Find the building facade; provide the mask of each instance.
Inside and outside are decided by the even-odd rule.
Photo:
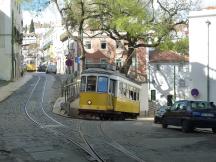
[[[196,93],[191,95],[190,98],[196,100],[207,100],[216,102],[216,98],[215,94],[216,88],[216,66],[215,62],[216,58],[215,51],[216,53],[216,48],[215,44],[216,40],[216,10],[214,6],[213,9],[208,10],[208,9],[197,11],[190,12],[189,17],[189,52],[190,56],[191,76],[191,90],[196,90]]]
[[[189,96],[190,86],[189,62],[188,57],[182,56],[173,52],[155,52],[149,55],[149,76],[148,74],[149,80],[149,85],[148,89],[149,93],[149,100],[158,103],[158,105],[171,105],[171,103],[175,100],[188,99]]]
[[[18,79],[21,75],[21,60],[20,58],[21,54],[22,34],[22,13],[20,8],[20,4],[15,0],[0,0],[0,52],[0,79],[5,80],[14,80]]]

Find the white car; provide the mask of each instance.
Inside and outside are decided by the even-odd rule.
[[[55,73],[56,75],[57,71],[57,66],[54,64],[50,64],[47,66],[46,73]]]

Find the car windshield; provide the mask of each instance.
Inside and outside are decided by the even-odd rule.
[[[215,109],[216,107],[213,102],[199,101],[192,101],[191,104],[191,108],[194,109]]]

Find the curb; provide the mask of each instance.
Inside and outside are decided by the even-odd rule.
[[[65,103],[65,98],[63,97],[59,97],[55,102],[55,104],[54,104],[52,112],[58,115],[60,115],[64,117],[76,117],[77,119],[78,115],[78,109],[79,99],[75,99],[73,102],[69,103]]]
[[[17,90],[25,84],[31,79],[32,79],[32,74],[26,74],[21,78],[16,81],[12,82],[11,82],[8,84],[2,87],[0,87],[0,102],[1,102],[7,98],[11,95]]]

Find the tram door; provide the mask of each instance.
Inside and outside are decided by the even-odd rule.
[[[111,94],[110,103],[112,105],[113,111],[114,109],[114,105],[115,105],[114,101],[115,103],[116,91],[116,80],[110,79],[109,92]]]

